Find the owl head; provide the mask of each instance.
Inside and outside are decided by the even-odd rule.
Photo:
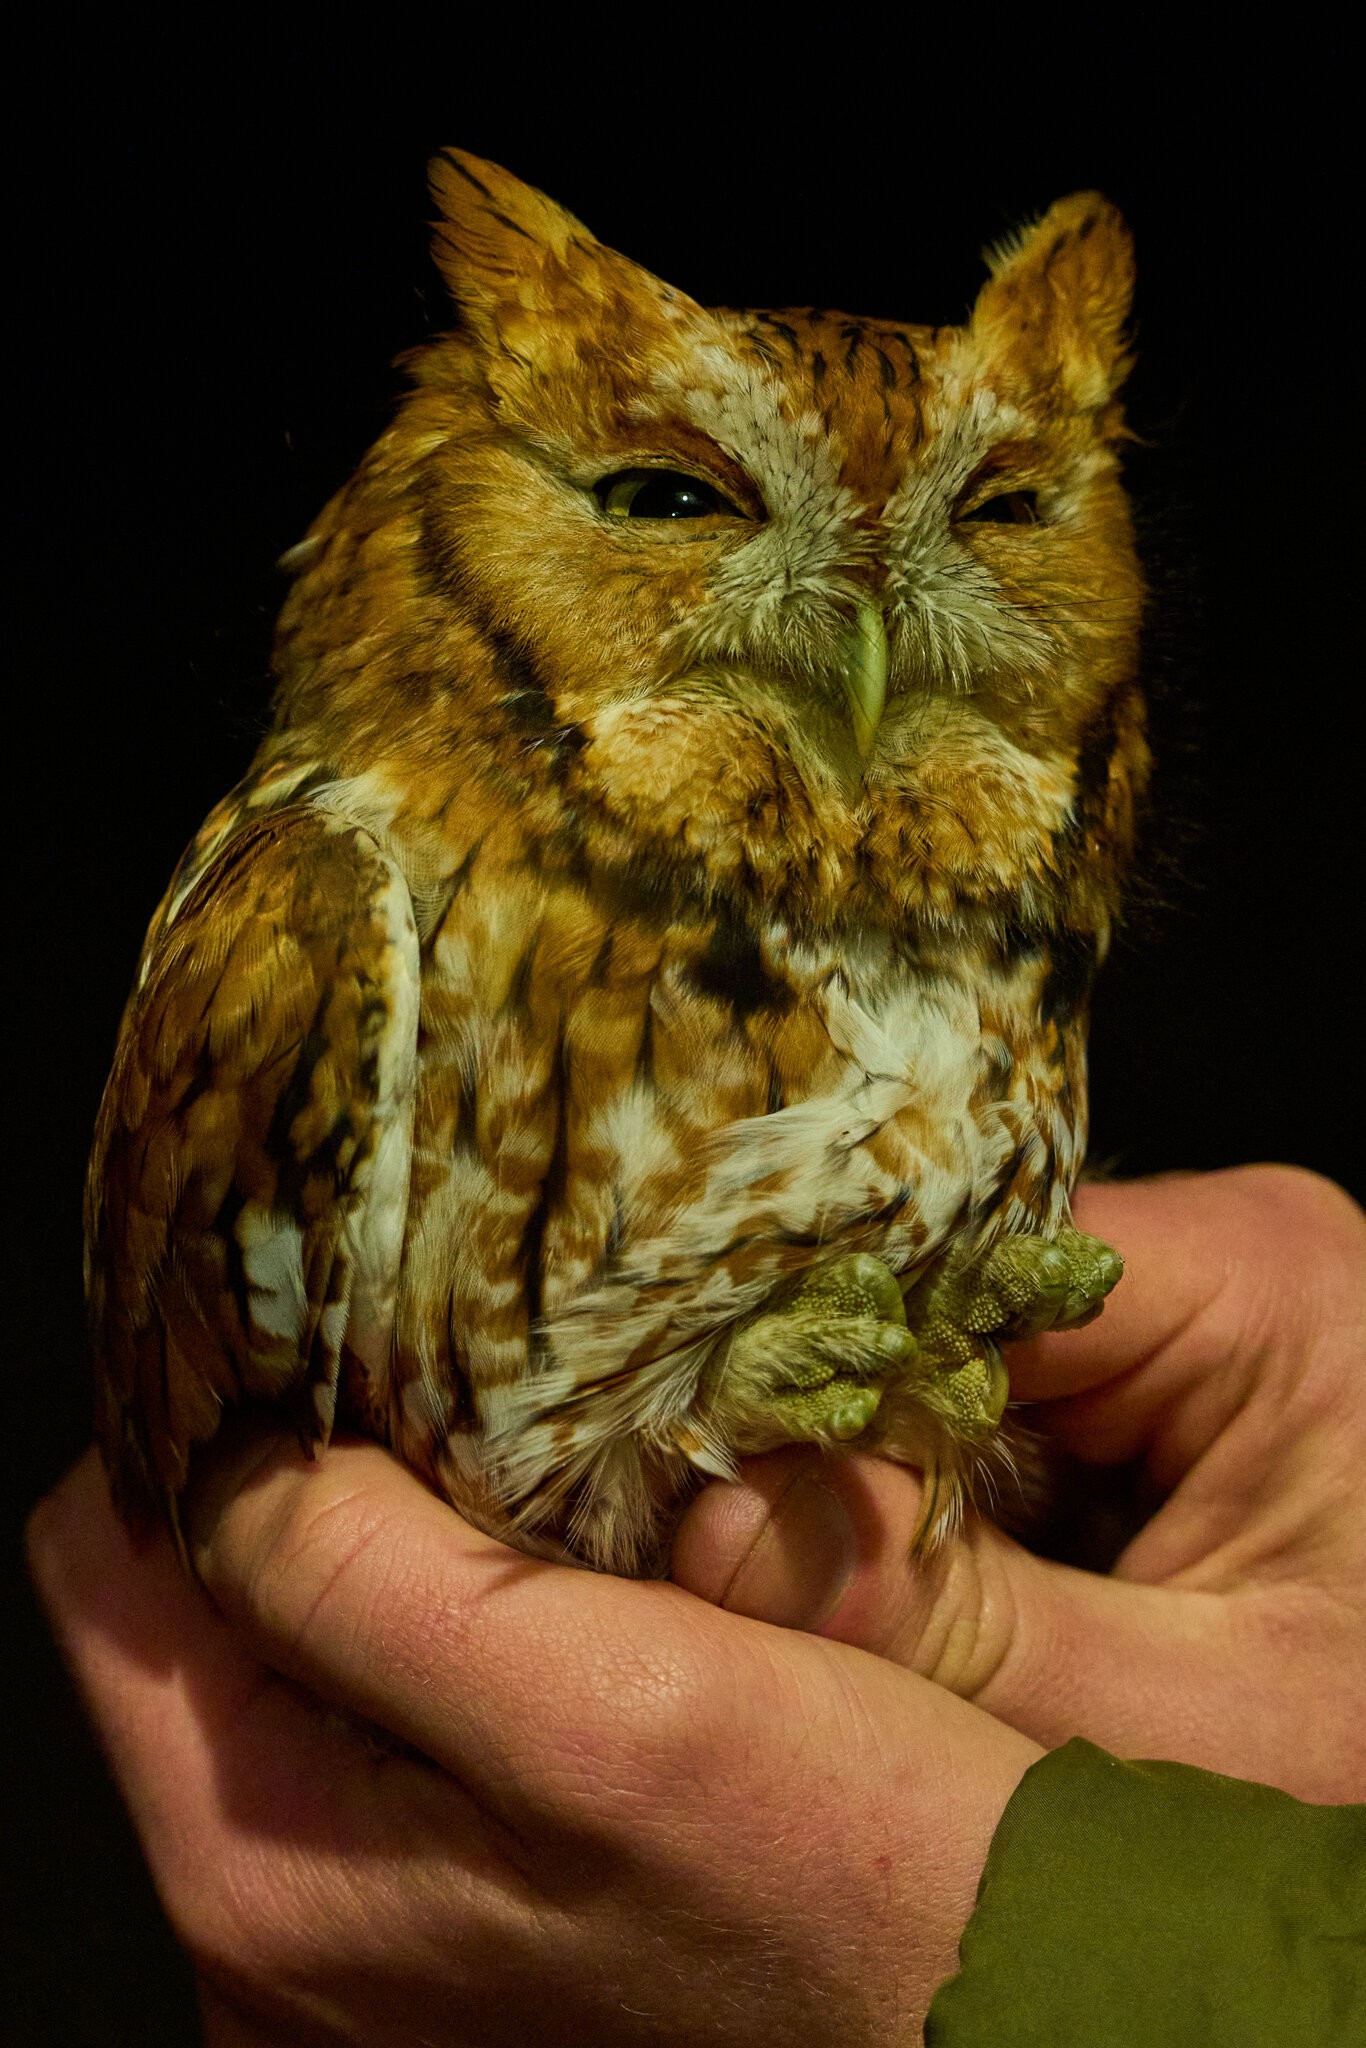
[[[1130,236],[1112,206],[1092,193],[1070,197],[988,256],[988,277],[964,325],[932,328],[818,310],[709,310],[599,242],[565,210],[490,163],[450,150],[433,163],[437,257],[459,324],[409,359],[415,386],[390,427],[290,560],[296,579],[281,622],[279,728],[321,745],[339,776],[367,777],[396,832],[446,831],[468,777],[494,783],[510,823],[548,861],[590,867],[661,895],[751,900],[773,918],[998,929],[1071,927],[1103,942],[1147,764],[1136,672],[1141,585],[1118,463],[1132,269]]]

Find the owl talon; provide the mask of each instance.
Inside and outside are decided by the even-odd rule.
[[[774,1394],[767,1405],[772,1421],[783,1424],[782,1440],[850,1442],[862,1434],[872,1420],[881,1402],[882,1388],[857,1384],[841,1375],[819,1389]]]
[[[927,1376],[922,1396],[961,1438],[982,1439],[995,1429],[1008,1397],[1008,1380],[998,1345],[1035,1336],[1049,1330],[1079,1328],[1099,1314],[1106,1297],[1123,1273],[1123,1261],[1111,1247],[1078,1231],[1066,1230],[1050,1241],[1021,1234],[1000,1239],[984,1256],[968,1265],[939,1271],[907,1293],[906,1316],[917,1343],[919,1373]]]
[[[714,1421],[731,1447],[740,1453],[764,1451],[790,1441],[849,1443],[864,1433],[877,1413],[886,1383],[913,1368],[919,1346],[905,1324],[905,1309],[898,1283],[884,1263],[864,1253],[840,1259],[807,1279],[783,1309],[761,1316],[735,1334],[722,1360],[714,1397]]]

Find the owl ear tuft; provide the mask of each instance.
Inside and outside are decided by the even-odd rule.
[[[500,326],[500,310],[534,311],[547,305],[557,279],[571,266],[573,249],[588,256],[600,246],[577,219],[540,192],[491,162],[463,151],[447,148],[434,157],[429,167],[430,189],[440,215],[434,224],[433,257],[452,296],[472,330],[489,340]]]
[[[523,358],[541,352],[548,320],[567,332],[577,319],[592,328],[609,313],[620,341],[622,324],[666,310],[676,315],[692,302],[598,240],[571,213],[497,165],[453,148],[434,157],[428,174],[440,217],[434,224],[433,256],[460,312],[463,325],[487,351]]]
[[[973,309],[970,332],[989,356],[1033,385],[1058,384],[1072,405],[1083,411],[1101,411],[1110,403],[1132,365],[1125,330],[1132,300],[1134,277],[1132,237],[1117,209],[1097,193],[1078,193],[1055,203],[1041,219],[985,252],[990,275]]]

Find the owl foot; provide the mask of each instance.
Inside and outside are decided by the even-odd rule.
[[[794,1440],[846,1445],[869,1430],[889,1389],[932,1414],[959,1443],[980,1445],[994,1435],[1010,1391],[1000,1344],[1092,1321],[1124,1269],[1118,1255],[1101,1241],[1069,1229],[1051,1241],[1019,1234],[1002,1239],[978,1260],[934,1272],[903,1296],[897,1279],[871,1254],[850,1255],[813,1274],[783,1308],[760,1316],[736,1333],[720,1363],[710,1420],[731,1452],[759,1453]]]
[[[1001,1342],[1018,1341],[1054,1329],[1081,1327],[1100,1313],[1105,1299],[1124,1271],[1121,1257],[1102,1241],[1070,1229],[1050,1240],[1028,1235],[1011,1235],[1000,1240],[977,1261],[936,1273],[906,1294],[907,1322],[917,1333],[922,1350],[934,1350],[941,1335],[951,1331],[995,1336]]]
[[[1097,1316],[1124,1268],[1120,1256],[1100,1240],[1069,1229],[1051,1240],[1020,1234],[1003,1238],[978,1260],[937,1272],[908,1291],[905,1301],[908,1326],[917,1341],[917,1392],[925,1405],[937,1411],[956,1437],[981,1442],[997,1428],[1008,1394],[1008,1380],[998,1346],[1053,1330],[1080,1327]]]
[[[809,1278],[783,1308],[761,1316],[735,1334],[721,1362],[712,1420],[730,1448],[742,1454],[759,1452],[793,1441],[845,1444],[863,1434],[876,1414],[887,1382],[902,1378],[916,1357],[917,1343],[908,1330],[900,1289],[890,1270],[872,1255],[858,1254],[839,1259]]]

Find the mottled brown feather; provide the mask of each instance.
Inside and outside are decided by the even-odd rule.
[[[363,1199],[374,1154],[376,1109],[383,1085],[380,1044],[394,1023],[394,980],[403,970],[377,899],[393,887],[393,869],[368,835],[291,806],[242,823],[200,876],[148,959],[146,974],[130,1000],[94,1140],[87,1214],[91,1321],[98,1358],[98,1424],[129,1513],[164,1513],[186,1482],[191,1451],[214,1435],[224,1405],[251,1399],[286,1403],[306,1445],[326,1444],[335,1401],[340,1328],[328,1329],[323,1312],[348,1300],[353,1260],[345,1226]],[[298,1283],[297,1317],[280,1332],[251,1277],[260,1255],[243,1246],[244,1219],[257,1220],[263,1235],[297,1232],[297,1257],[285,1256],[281,1273]]]
[[[483,1525],[531,1547],[623,1570],[657,1570],[678,1503],[729,1455],[728,1347],[833,1258],[871,1252],[911,1290],[1011,1235],[1060,1232],[1085,1145],[1085,1024],[1091,978],[1109,943],[1148,765],[1136,652],[1142,593],[1118,462],[1132,250],[1119,216],[1094,194],[1064,200],[1001,252],[965,326],[935,329],[816,311],[709,311],[596,241],[580,223],[497,167],[450,151],[433,166],[438,258],[460,323],[409,359],[414,386],[384,434],[288,559],[274,724],[247,779],[204,824],[151,928],[95,1139],[88,1216],[100,1434],[126,1506],[169,1510],[226,1402],[283,1398],[307,1443],[325,1442],[335,1402]],[[637,467],[683,472],[721,495],[694,526],[607,516],[602,485]],[[843,685],[855,621],[875,616],[886,642],[886,700],[874,740],[860,753]],[[907,1458],[934,1452],[914,1397],[890,1392],[863,1441]],[[981,515],[1002,492],[1038,510],[1024,523]]]

